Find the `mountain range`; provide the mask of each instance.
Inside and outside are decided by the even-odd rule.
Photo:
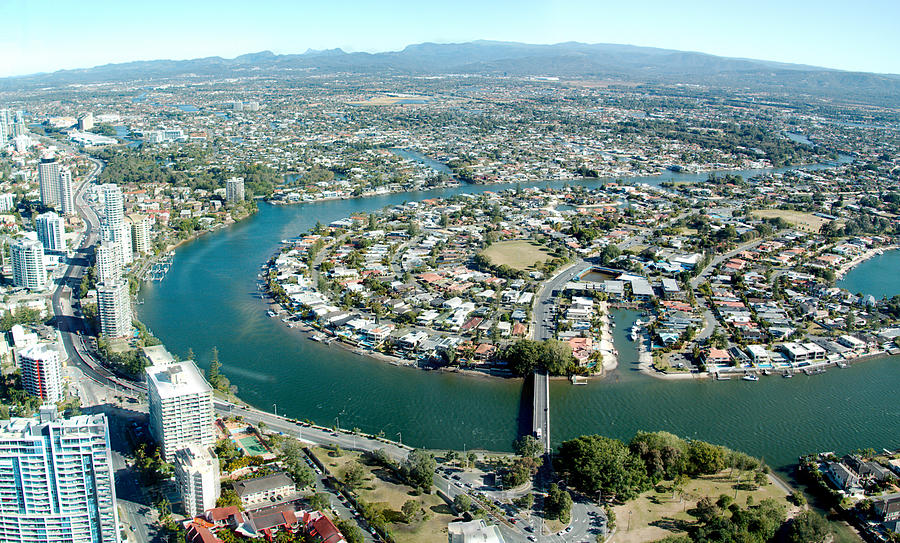
[[[545,45],[489,41],[447,44],[425,43],[408,46],[400,51],[376,53],[348,53],[341,50],[309,50],[302,54],[280,55],[267,51],[230,58],[212,57],[184,60],[138,61],[0,79],[0,90],[26,90],[30,88],[117,81],[163,79],[182,77],[237,77],[251,75],[301,75],[305,72],[320,74],[344,72],[374,74],[478,74],[488,76],[553,76],[563,78],[601,79],[643,83],[694,84],[720,88],[781,93],[895,107],[900,105],[900,75],[843,71],[804,65],[717,56],[702,53],[614,44],[588,44],[573,42]]]

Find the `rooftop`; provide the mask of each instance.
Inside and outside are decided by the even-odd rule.
[[[211,393],[211,388],[199,371],[192,360],[179,363],[175,363],[165,366],[150,366],[146,368],[148,385],[156,390],[160,398],[164,399],[193,394]]]

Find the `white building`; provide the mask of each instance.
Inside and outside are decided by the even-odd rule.
[[[294,481],[284,472],[276,472],[262,477],[234,482],[232,486],[235,492],[241,500],[242,504],[246,507],[262,504],[278,503],[291,499],[296,492]]]
[[[23,287],[33,290],[40,290],[45,288],[47,284],[47,276],[43,261],[44,253],[42,244],[38,241],[26,238],[20,238],[11,243],[10,249],[13,272],[13,281],[16,286]]]
[[[53,207],[59,204],[59,189],[60,169],[59,164],[54,157],[43,157],[39,164],[39,178],[40,196],[42,204],[47,207]]]
[[[45,251],[65,252],[66,248],[64,237],[65,231],[64,221],[56,212],[46,212],[37,216],[35,220],[35,226],[37,237]]]
[[[95,252],[96,258],[95,269],[98,283],[117,283],[122,277],[122,268],[123,260],[121,254],[121,246],[115,242],[109,241],[101,241],[96,247]]]
[[[34,419],[16,418],[0,422],[0,542],[9,543],[116,543],[120,541],[113,470],[105,415],[84,415],[58,420],[55,406],[44,406],[39,417]]]
[[[235,202],[239,202],[244,200],[244,177],[234,177],[227,180],[225,184],[226,192],[226,202],[230,203]]]
[[[58,207],[61,213],[67,216],[74,215],[76,212],[74,204],[74,191],[71,171],[65,167],[59,173],[58,196]]]
[[[62,399],[62,371],[59,351],[55,345],[41,343],[18,351],[18,360],[22,370],[22,379],[25,390],[33,396],[39,398],[45,403],[56,403]]]
[[[0,195],[0,212],[8,212],[13,210],[15,206],[15,195],[11,193],[4,193]]]
[[[94,120],[93,115],[90,111],[79,116],[77,122],[77,127],[79,131],[84,131],[92,129],[94,126]]]
[[[220,495],[219,468],[219,462],[212,447],[202,447],[196,444],[192,444],[176,452],[174,465],[177,486],[182,500],[185,514],[192,517],[214,507]]]
[[[104,184],[99,187],[103,205],[103,217],[101,227],[101,239],[114,242],[120,245],[123,268],[133,261],[131,226],[125,222],[123,195],[120,188],[114,184]]]
[[[151,220],[149,216],[137,214],[128,215],[127,220],[131,226],[132,247],[134,252],[140,254],[150,254],[152,247],[150,234],[151,228]]]
[[[448,526],[448,537],[449,543],[504,543],[504,540],[497,526],[493,525],[488,526],[483,519],[477,519],[466,522],[451,522]]]
[[[147,377],[151,433],[158,443],[165,459],[172,460],[176,451],[192,444],[203,446],[209,446],[214,444],[212,389],[191,360],[164,366],[150,366],[146,369]]]
[[[132,330],[132,315],[130,299],[129,284],[127,280],[123,279],[116,282],[100,283],[97,287],[98,311],[102,336],[113,338],[130,336]]]

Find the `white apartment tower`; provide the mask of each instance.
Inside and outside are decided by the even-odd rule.
[[[8,212],[13,210],[15,206],[15,195],[11,193],[4,193],[0,195],[0,212]]]
[[[18,352],[19,363],[22,369],[22,377],[25,390],[33,396],[39,398],[45,403],[56,403],[62,399],[62,372],[59,352],[55,345],[43,343],[28,347]]]
[[[101,283],[97,285],[98,311],[102,336],[113,338],[130,336],[132,329],[132,315],[128,280],[122,279],[116,282]]]
[[[151,433],[159,445],[165,459],[172,462],[177,451],[191,445],[210,446],[214,444],[212,393],[211,388],[192,361],[178,363],[161,366],[156,365],[146,368],[147,376],[150,423]]]
[[[117,283],[122,277],[122,264],[121,247],[117,243],[110,241],[101,241],[96,247],[95,251],[96,255],[96,261],[95,268],[98,283]]]
[[[120,245],[123,266],[130,264],[133,260],[131,233],[131,227],[124,220],[124,202],[121,190],[116,184],[102,184],[100,188],[103,205],[104,214],[101,227],[101,239],[111,241]]]
[[[226,202],[231,203],[236,202],[240,202],[244,200],[244,177],[234,177],[227,180],[225,184],[226,192]]]
[[[56,212],[47,212],[37,216],[35,220],[35,227],[38,239],[41,243],[45,251],[65,252],[66,248],[64,237],[65,230],[64,221]]]
[[[75,214],[74,197],[74,191],[71,171],[66,168],[62,168],[59,173],[58,199],[59,211],[66,216],[70,216]]]
[[[35,419],[17,418],[0,421],[0,540],[7,543],[120,543],[113,471],[106,416],[102,414],[77,416],[67,419],[58,419],[55,405],[41,407],[40,417]]]
[[[33,290],[40,290],[45,288],[47,284],[47,277],[43,261],[44,253],[42,245],[39,241],[26,238],[21,238],[14,241],[10,247],[13,275],[13,283],[19,287],[23,287]]]
[[[40,196],[42,204],[47,207],[53,207],[59,204],[60,166],[54,157],[43,157],[39,164],[39,178]]]
[[[149,254],[152,248],[150,235],[151,227],[151,221],[150,217],[146,215],[133,214],[126,217],[131,226],[132,246],[134,252],[140,254]]]
[[[212,447],[192,444],[175,452],[174,466],[177,486],[182,500],[185,514],[192,517],[200,514],[204,511],[215,507],[216,501],[220,496],[219,467],[219,462]]]

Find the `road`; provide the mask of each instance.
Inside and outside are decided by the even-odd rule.
[[[538,294],[533,313],[534,317],[533,326],[533,336],[535,340],[553,339],[555,330],[554,315],[555,308],[554,299],[563,286],[585,270],[590,265],[584,260],[580,259],[562,270],[544,284]]]
[[[540,370],[535,370],[533,380],[533,405],[532,430],[535,436],[539,438],[543,446],[544,450],[548,455],[546,460],[549,460],[550,444],[550,428],[549,377],[546,371]]]
[[[77,243],[72,257],[68,259],[68,266],[59,280],[58,285],[51,297],[51,306],[63,345],[70,361],[87,377],[98,383],[107,385],[127,395],[135,396],[144,391],[145,387],[120,378],[93,358],[84,344],[85,322],[80,316],[76,316],[73,306],[73,289],[79,288],[82,276],[90,265],[90,256],[99,234],[99,217],[90,205],[84,199],[86,189],[97,177],[104,166],[102,161],[90,158],[95,167],[76,188],[75,201],[76,210],[85,223],[85,231]]]

